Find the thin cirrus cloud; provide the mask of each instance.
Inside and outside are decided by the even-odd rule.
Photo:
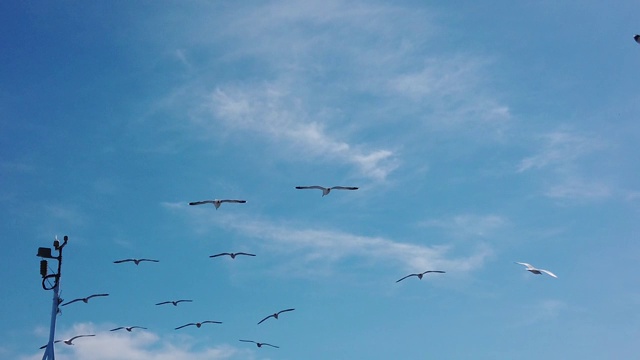
[[[303,151],[315,158],[324,158],[328,160],[335,160],[357,166],[362,175],[376,179],[382,180],[397,167],[397,161],[394,154],[391,150],[383,149],[363,150],[364,146],[355,146],[329,135],[322,123],[318,121],[308,120],[309,116],[304,109],[299,108],[286,92],[269,86],[256,89],[241,88],[235,89],[217,89],[211,96],[212,104],[211,108],[215,116],[229,127],[234,129],[253,132],[269,138],[275,142],[281,142],[299,151]]]
[[[262,220],[250,219],[234,215],[223,214],[214,218],[207,217],[208,225],[224,227],[251,238],[263,240],[258,244],[269,247],[272,251],[282,254],[295,254],[288,267],[299,267],[303,273],[312,263],[327,269],[348,258],[360,258],[365,263],[382,263],[398,267],[410,271],[415,271],[429,266],[446,268],[453,272],[465,273],[482,267],[485,261],[492,253],[490,248],[481,244],[471,249],[465,249],[463,254],[458,254],[456,248],[450,245],[425,245],[412,242],[402,242],[384,237],[359,235],[337,230],[298,227],[290,224],[285,225]]]
[[[114,333],[107,330],[109,326],[99,327],[92,323],[76,323],[69,329],[60,333],[58,337],[66,339],[79,334],[95,334],[95,337],[78,339],[72,347],[62,344],[56,344],[56,354],[61,358],[72,360],[90,359],[95,360],[118,360],[122,359],[135,360],[219,360],[246,359],[249,353],[245,350],[239,350],[229,345],[221,345],[196,349],[188,337],[178,338],[167,336],[162,336],[150,331],[141,331],[129,333]],[[41,359],[44,349],[36,354],[19,356],[19,360],[30,360]]]
[[[425,124],[438,129],[473,132],[502,130],[510,115],[510,109],[494,96],[484,71],[489,63],[485,58],[468,54],[443,54],[429,43],[438,31],[437,20],[429,11],[356,1],[302,2],[293,1],[272,3],[244,8],[218,21],[201,19],[201,14],[194,14],[192,24],[175,34],[174,50],[181,63],[191,64],[198,75],[175,87],[175,91],[164,102],[170,107],[180,106],[180,113],[190,115],[190,123],[198,137],[253,134],[282,149],[278,156],[285,158],[294,151],[304,153],[305,157],[297,157],[296,161],[323,161],[352,166],[357,174],[375,180],[384,180],[402,165],[404,159],[398,149],[406,143],[400,134],[388,135],[400,125],[418,130]],[[243,77],[230,82],[219,76],[220,70],[239,71],[237,63],[247,65]],[[192,44],[188,39],[195,33],[215,34],[203,43]],[[217,51],[209,53],[197,50],[206,45]],[[359,99],[375,99],[377,105],[372,109],[369,102]],[[343,127],[345,117],[349,119],[349,129]],[[477,126],[467,131],[468,123]]]
[[[560,130],[541,135],[542,143],[537,154],[522,159],[518,165],[517,172],[522,173],[536,170],[541,171],[546,169],[550,171],[552,175],[546,177],[544,195],[551,198],[569,200],[594,200],[608,198],[613,194],[611,186],[599,180],[588,178],[582,174],[581,165],[587,155],[603,148],[604,144],[597,139],[589,138],[564,130]]]

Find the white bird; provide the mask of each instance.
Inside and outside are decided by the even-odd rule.
[[[268,343],[264,343],[258,342],[251,340],[242,340],[242,339],[238,341],[245,342],[255,343],[259,348],[263,346],[263,345],[270,346],[275,348],[279,348],[279,346],[276,346]]]
[[[117,264],[120,263],[129,262],[133,262],[136,264],[134,265],[139,265],[140,262],[159,262],[158,260],[148,259],[122,259],[124,260],[119,260],[112,262]]]
[[[535,268],[535,267],[530,264],[521,262],[516,262],[514,263],[519,264],[525,266],[527,271],[531,272],[531,273],[539,275],[539,274],[544,273],[555,278],[557,278],[557,276],[548,270]]]
[[[195,205],[212,204],[215,206],[216,210],[220,207],[222,203],[244,203],[248,202],[245,200],[241,200],[225,199],[223,200],[215,199],[213,200],[206,200],[202,201],[190,202],[189,205]]]
[[[222,322],[216,321],[208,321],[210,320],[196,323],[189,323],[175,328],[175,330],[176,330],[189,326],[195,326],[198,328],[200,328],[203,324],[210,323],[218,324],[222,324]]]
[[[65,306],[75,302],[81,301],[85,303],[88,303],[88,300],[94,297],[100,297],[109,296],[109,294],[95,294],[84,298],[78,298],[65,303],[60,305],[61,306]]]
[[[145,327],[136,326],[132,326],[130,327],[119,327],[109,330],[110,331],[117,331],[123,329],[128,330],[126,331],[130,332],[134,329],[138,328],[139,329],[148,329]]]
[[[322,190],[322,196],[324,196],[328,195],[331,191],[332,190],[357,190],[360,188],[356,187],[335,186],[331,187],[313,186],[297,186],[294,188],[299,189],[317,189]]]
[[[156,305],[171,304],[173,304],[173,306],[177,306],[179,304],[177,303],[186,302],[193,302],[193,300],[182,299],[180,300],[170,301],[166,301],[154,304]]]
[[[209,256],[211,258],[227,255],[230,256],[233,260],[238,255],[253,256],[257,256],[254,254],[247,253],[243,252],[239,252],[233,253],[223,252],[225,253],[221,253]]]
[[[76,339],[78,338],[85,337],[92,337],[96,335],[92,334],[90,335],[78,335],[66,340],[57,340],[53,342],[55,343],[64,342],[65,344],[70,345],[75,345],[71,342]],[[47,347],[47,345],[43,345],[45,346],[40,347],[40,349],[43,349]]]
[[[635,41],[639,44],[640,44],[640,35],[635,35],[634,38]]]
[[[272,318],[278,319],[278,317],[281,313],[286,312],[292,311],[296,309],[291,308],[289,309],[282,310],[276,313],[270,315],[266,317],[257,323],[260,324],[269,318],[274,317]]]
[[[444,271],[432,270],[428,270],[430,271],[421,272],[423,273],[410,274],[396,281],[397,282],[399,282],[409,277],[414,276],[418,277],[421,280],[425,274],[430,273],[445,273]]]

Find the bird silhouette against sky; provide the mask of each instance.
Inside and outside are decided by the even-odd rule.
[[[81,301],[85,303],[88,303],[88,300],[94,297],[100,297],[109,296],[109,294],[94,294],[84,298],[78,298],[67,302],[60,305],[61,306],[65,306],[71,304],[75,302]]]
[[[223,200],[216,199],[212,200],[206,200],[202,201],[190,202],[189,205],[195,205],[212,204],[215,206],[216,210],[220,207],[222,203],[246,203],[246,200],[241,200],[225,199]]]
[[[516,262],[514,263],[519,264],[525,266],[527,271],[531,272],[531,273],[539,275],[539,274],[544,273],[555,278],[557,278],[557,276],[548,270],[535,268],[535,267],[530,264],[521,262]]]
[[[133,262],[136,264],[134,265],[138,265],[142,262],[159,262],[158,260],[148,259],[144,258],[142,259],[125,259],[114,261],[116,264],[128,262]]]
[[[175,328],[175,330],[181,329],[185,327],[191,326],[195,326],[198,328],[199,328],[204,324],[211,323],[218,324],[222,324],[222,322],[216,321],[210,321],[209,320],[205,321],[196,323],[189,323]]]
[[[242,340],[242,339],[238,341],[244,342],[255,343],[259,348],[263,346],[263,345],[272,347],[277,348],[279,348],[279,346],[276,346],[268,343],[264,343],[258,342],[251,340]]]
[[[182,299],[180,300],[170,301],[166,301],[154,304],[156,305],[173,304],[173,306],[177,306],[179,303],[184,302],[193,302],[193,300]]]
[[[322,195],[323,197],[327,195],[332,191],[330,190],[357,190],[360,188],[356,187],[335,186],[331,187],[313,186],[297,186],[294,188],[299,189],[317,189],[322,190]]]
[[[640,44],[640,35],[635,35],[634,38],[635,41],[639,44]]]
[[[289,309],[287,309],[279,311],[276,313],[270,315],[266,317],[258,322],[258,325],[265,321],[266,320],[272,317],[276,319],[278,319],[278,316],[282,313],[292,311],[296,309],[291,308]]]
[[[78,335],[66,340],[55,340],[54,343],[64,342],[66,345],[75,345],[72,343],[75,339],[83,337],[92,337],[96,335],[92,334],[87,334],[85,335]],[[47,347],[47,345],[43,345],[45,346],[40,347],[40,349],[43,349]]]
[[[444,271],[431,270],[420,273],[418,273],[410,274],[396,281],[397,282],[399,282],[409,277],[415,276],[416,277],[421,280],[425,274],[430,273],[445,273],[445,271]]]
[[[213,258],[221,256],[225,256],[225,255],[229,256],[233,259],[235,259],[235,257],[239,255],[250,256],[255,256],[257,255],[253,254],[242,252],[231,253],[227,252],[222,252],[224,253],[221,253],[209,256],[211,258]]]
[[[147,329],[146,327],[136,326],[133,326],[129,327],[119,327],[109,330],[110,331],[116,331],[124,329],[129,332],[130,332],[134,329]]]

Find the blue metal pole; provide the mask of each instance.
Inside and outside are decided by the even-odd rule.
[[[46,254],[46,257],[58,260],[58,266],[57,273],[46,276],[43,273],[43,288],[46,290],[53,290],[53,296],[51,316],[49,340],[45,349],[45,351],[42,360],[55,360],[54,347],[55,330],[60,301],[59,293],[61,276],[62,256],[62,251],[68,240],[68,236],[64,236],[64,241],[62,245],[60,245],[56,237],[54,244],[55,249],[58,250],[58,256],[53,258],[50,254]],[[45,286],[45,281],[52,276],[54,280],[54,286],[50,289]]]
[[[54,344],[56,321],[58,312],[60,279],[59,273],[56,280],[56,284],[57,283],[53,289],[53,300],[51,316],[49,340],[43,356],[42,360],[55,360],[54,348]]]

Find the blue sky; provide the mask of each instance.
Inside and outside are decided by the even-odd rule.
[[[0,260],[3,282],[0,359],[40,359],[48,334],[51,293],[41,290],[36,249],[51,244],[53,237],[67,235],[61,292],[65,300],[106,292],[111,296],[65,306],[58,318],[57,340],[87,333],[97,336],[55,346],[58,359],[576,359],[634,359],[640,351],[640,275],[632,269],[640,259],[640,163],[637,156],[640,137],[640,47],[632,38],[639,31],[636,2],[537,2],[331,1],[247,1],[236,4],[215,1],[95,2],[3,2],[0,6],[0,175],[0,222],[5,243]],[[295,190],[297,185],[358,186],[359,191],[335,191],[323,198],[318,190]],[[192,207],[187,202],[217,198],[245,199],[248,203]],[[558,274],[558,278],[530,274],[513,261],[528,262]],[[210,259],[209,255],[227,251],[255,253],[256,257]],[[114,260],[138,257],[158,259],[160,263],[114,264]],[[396,280],[408,274],[428,270],[444,270],[421,279]],[[113,327],[136,325],[149,328],[141,332],[108,332]],[[224,323],[173,330],[184,323],[216,320]],[[258,325],[261,318],[288,307],[297,309]],[[192,298],[192,303],[160,307],[155,302]],[[260,348],[237,340],[249,339],[281,346]]]

